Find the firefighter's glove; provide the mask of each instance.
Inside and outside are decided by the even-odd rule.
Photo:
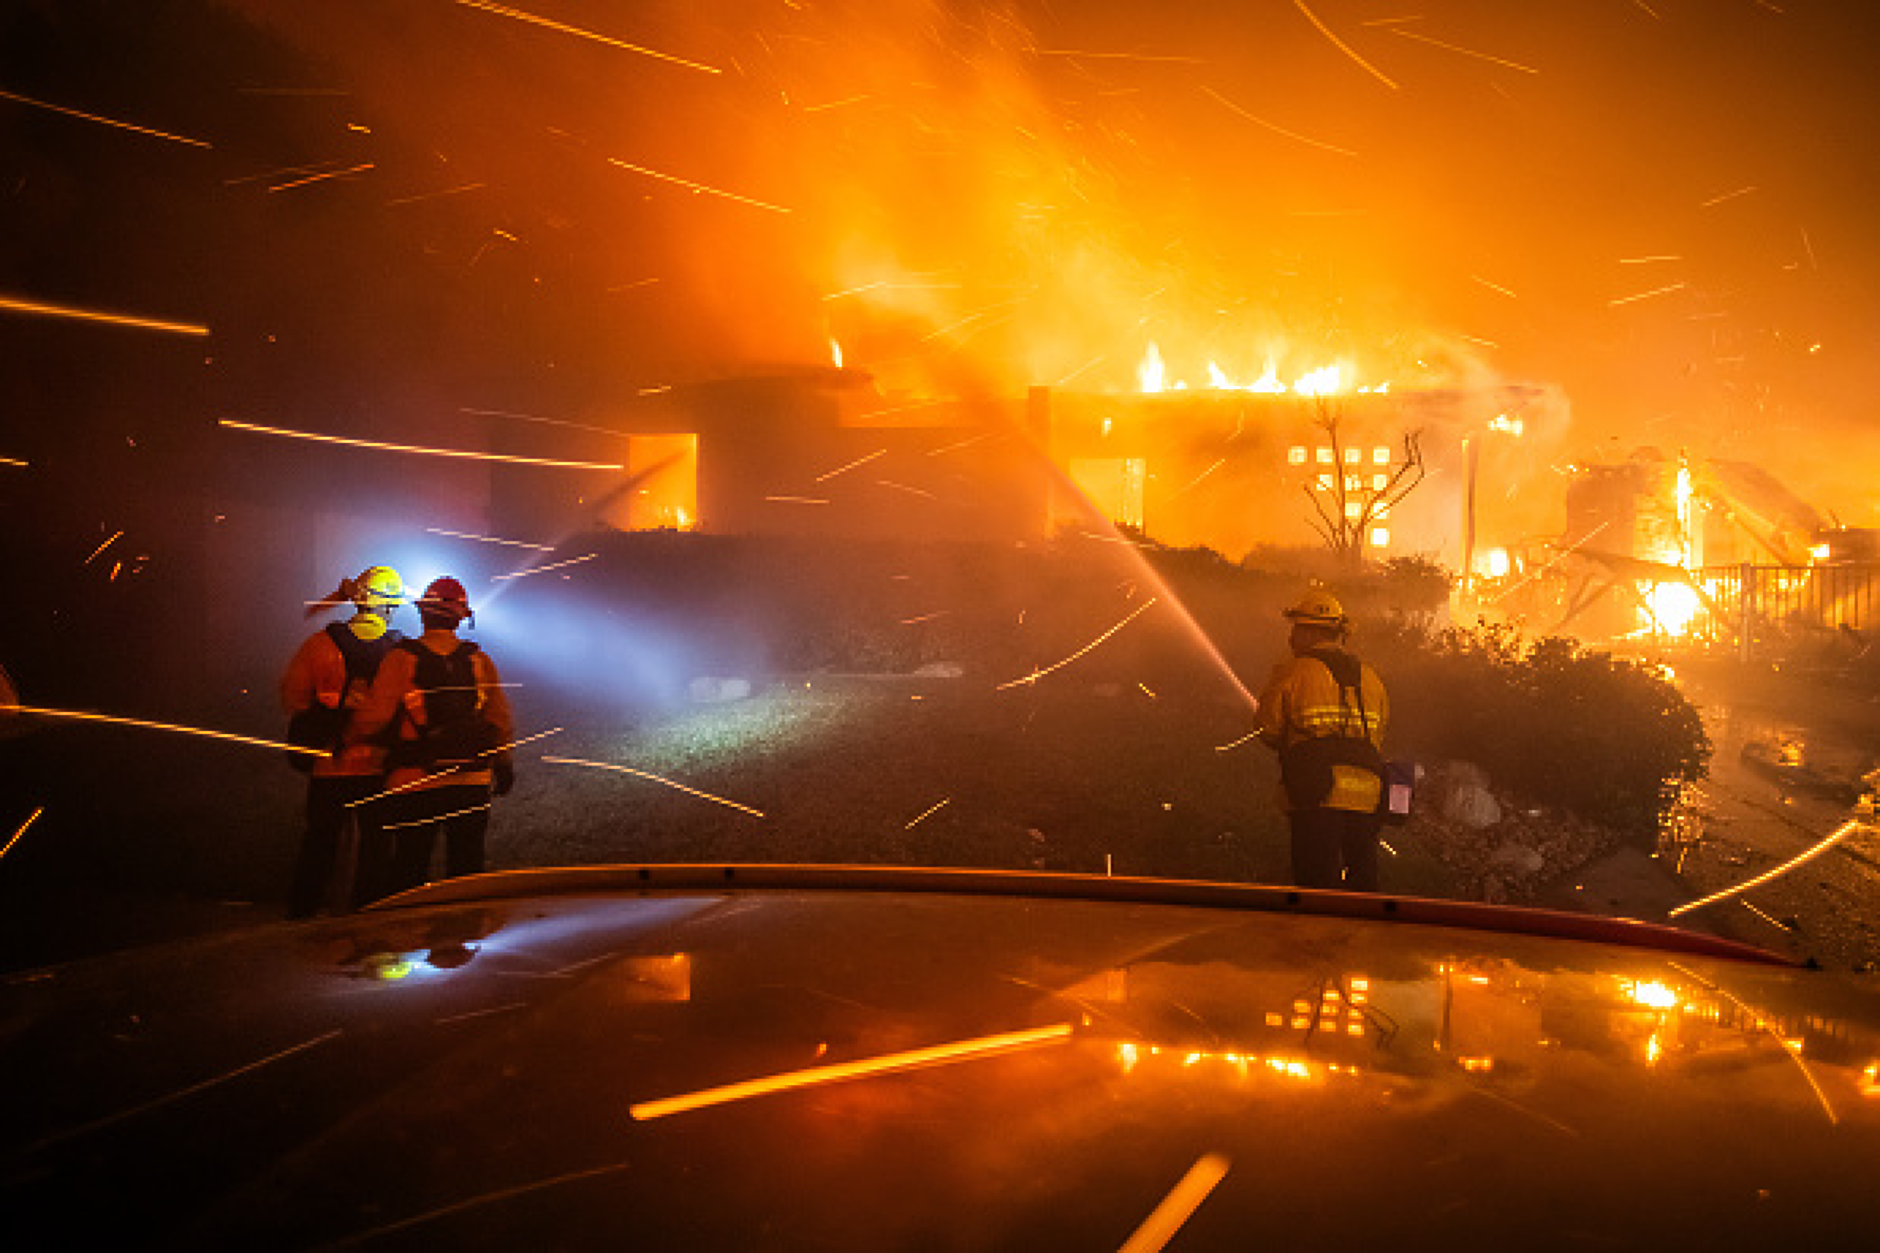
[[[515,775],[513,764],[507,755],[496,759],[492,766],[493,794],[498,797],[507,795],[514,787]]]

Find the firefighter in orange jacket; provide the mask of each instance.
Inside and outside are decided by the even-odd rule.
[[[438,834],[443,835],[446,877],[480,873],[485,869],[485,842],[492,795],[506,795],[514,780],[508,745],[513,738],[513,718],[494,662],[475,644],[458,638],[457,626],[473,616],[461,582],[447,577],[434,580],[415,603],[425,628],[420,638],[406,640],[388,656],[352,724],[350,735],[365,739],[384,737],[388,747],[387,795],[360,808],[376,808],[394,846],[388,892],[402,891],[428,882]]]
[[[370,742],[345,740],[346,721],[362,702],[381,661],[402,636],[389,623],[404,594],[401,577],[391,567],[374,565],[354,579],[343,580],[335,593],[308,609],[310,615],[350,601],[355,613],[346,623],[334,623],[305,639],[291,659],[279,684],[281,703],[292,721],[312,713],[329,728],[317,737],[331,750],[311,765],[305,812],[306,824],[289,891],[288,915],[297,919],[313,915],[335,892],[335,878],[342,869],[341,845],[346,819],[357,816],[358,854],[351,871],[351,905],[369,899],[390,851],[371,814],[357,812],[354,803],[383,789],[385,748]]]
[[[1382,740],[1389,713],[1388,695],[1377,673],[1345,648],[1350,624],[1337,597],[1316,586],[1283,614],[1293,623],[1288,642],[1293,658],[1275,668],[1260,699],[1257,727],[1260,739],[1280,755],[1282,802],[1289,818],[1294,881],[1300,886],[1376,892],[1383,786]]]

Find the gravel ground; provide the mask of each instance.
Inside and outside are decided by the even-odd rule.
[[[1287,881],[1286,828],[1271,799],[1277,776],[1270,753],[1247,740],[1247,711],[1208,692],[1160,692],[1063,674],[1004,691],[972,679],[819,675],[766,685],[746,698],[617,721],[586,715],[521,750],[517,790],[496,803],[489,843],[492,868],[618,862],[806,862],[989,867],[1275,883]],[[268,752],[127,731],[62,727],[0,744],[6,796],[46,808],[0,869],[0,968],[11,969],[145,941],[276,919],[297,837],[301,781]],[[1449,767],[1435,764],[1411,823],[1387,830],[1386,892],[1557,907],[1661,920],[1671,906],[1740,881],[1775,861],[1776,842],[1737,838],[1786,821],[1795,848],[1808,820],[1713,787],[1699,797],[1708,836],[1682,866],[1682,877],[1608,830],[1500,795],[1501,821],[1482,830],[1444,816]],[[1796,877],[1746,898],[1758,909],[1706,910],[1689,924],[1846,968],[1874,958],[1874,938],[1854,878],[1843,885],[1832,874]],[[1810,866],[1815,870],[1880,868],[1867,840]]]

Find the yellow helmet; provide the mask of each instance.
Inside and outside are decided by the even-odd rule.
[[[369,567],[351,582],[351,598],[359,610],[382,613],[404,602],[404,585],[397,571],[389,566],[375,565]]]
[[[1324,587],[1315,585],[1307,590],[1297,603],[1283,611],[1283,615],[1296,623],[1337,627],[1345,626],[1348,620],[1341,602]]]

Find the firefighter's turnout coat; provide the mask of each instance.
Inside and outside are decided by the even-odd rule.
[[[326,628],[307,637],[293,655],[279,683],[282,708],[291,717],[319,704],[329,709],[350,709],[355,715],[364,699],[371,676],[349,681],[345,656]],[[381,742],[343,738],[331,752],[315,761],[310,772],[313,777],[372,777],[384,773],[387,753]],[[399,638],[395,632],[388,633],[387,645]]]
[[[423,716],[423,695],[416,683],[416,658],[405,648],[394,649],[382,664],[364,704],[355,714],[349,734],[362,739],[383,738],[392,745],[392,766],[386,780],[388,788],[421,790],[432,787],[467,785],[490,786],[493,771],[487,766],[433,774],[422,767],[398,763],[397,744],[417,739]],[[499,743],[508,744],[513,738],[513,716],[494,663],[480,648],[471,657],[477,696],[477,713],[490,725]],[[415,643],[438,655],[453,653],[461,642],[452,630],[427,628]]]
[[[1306,741],[1335,736],[1364,741],[1369,752],[1380,751],[1389,714],[1388,694],[1376,672],[1347,651],[1328,644],[1276,666],[1261,696],[1256,728],[1262,741],[1279,752],[1284,773],[1290,754]],[[1379,809],[1382,781],[1377,771],[1347,764],[1331,765],[1331,785],[1318,807],[1369,813]],[[1361,680],[1354,688],[1340,685],[1332,667],[1356,667]],[[1281,804],[1288,809],[1303,807],[1282,785]]]

